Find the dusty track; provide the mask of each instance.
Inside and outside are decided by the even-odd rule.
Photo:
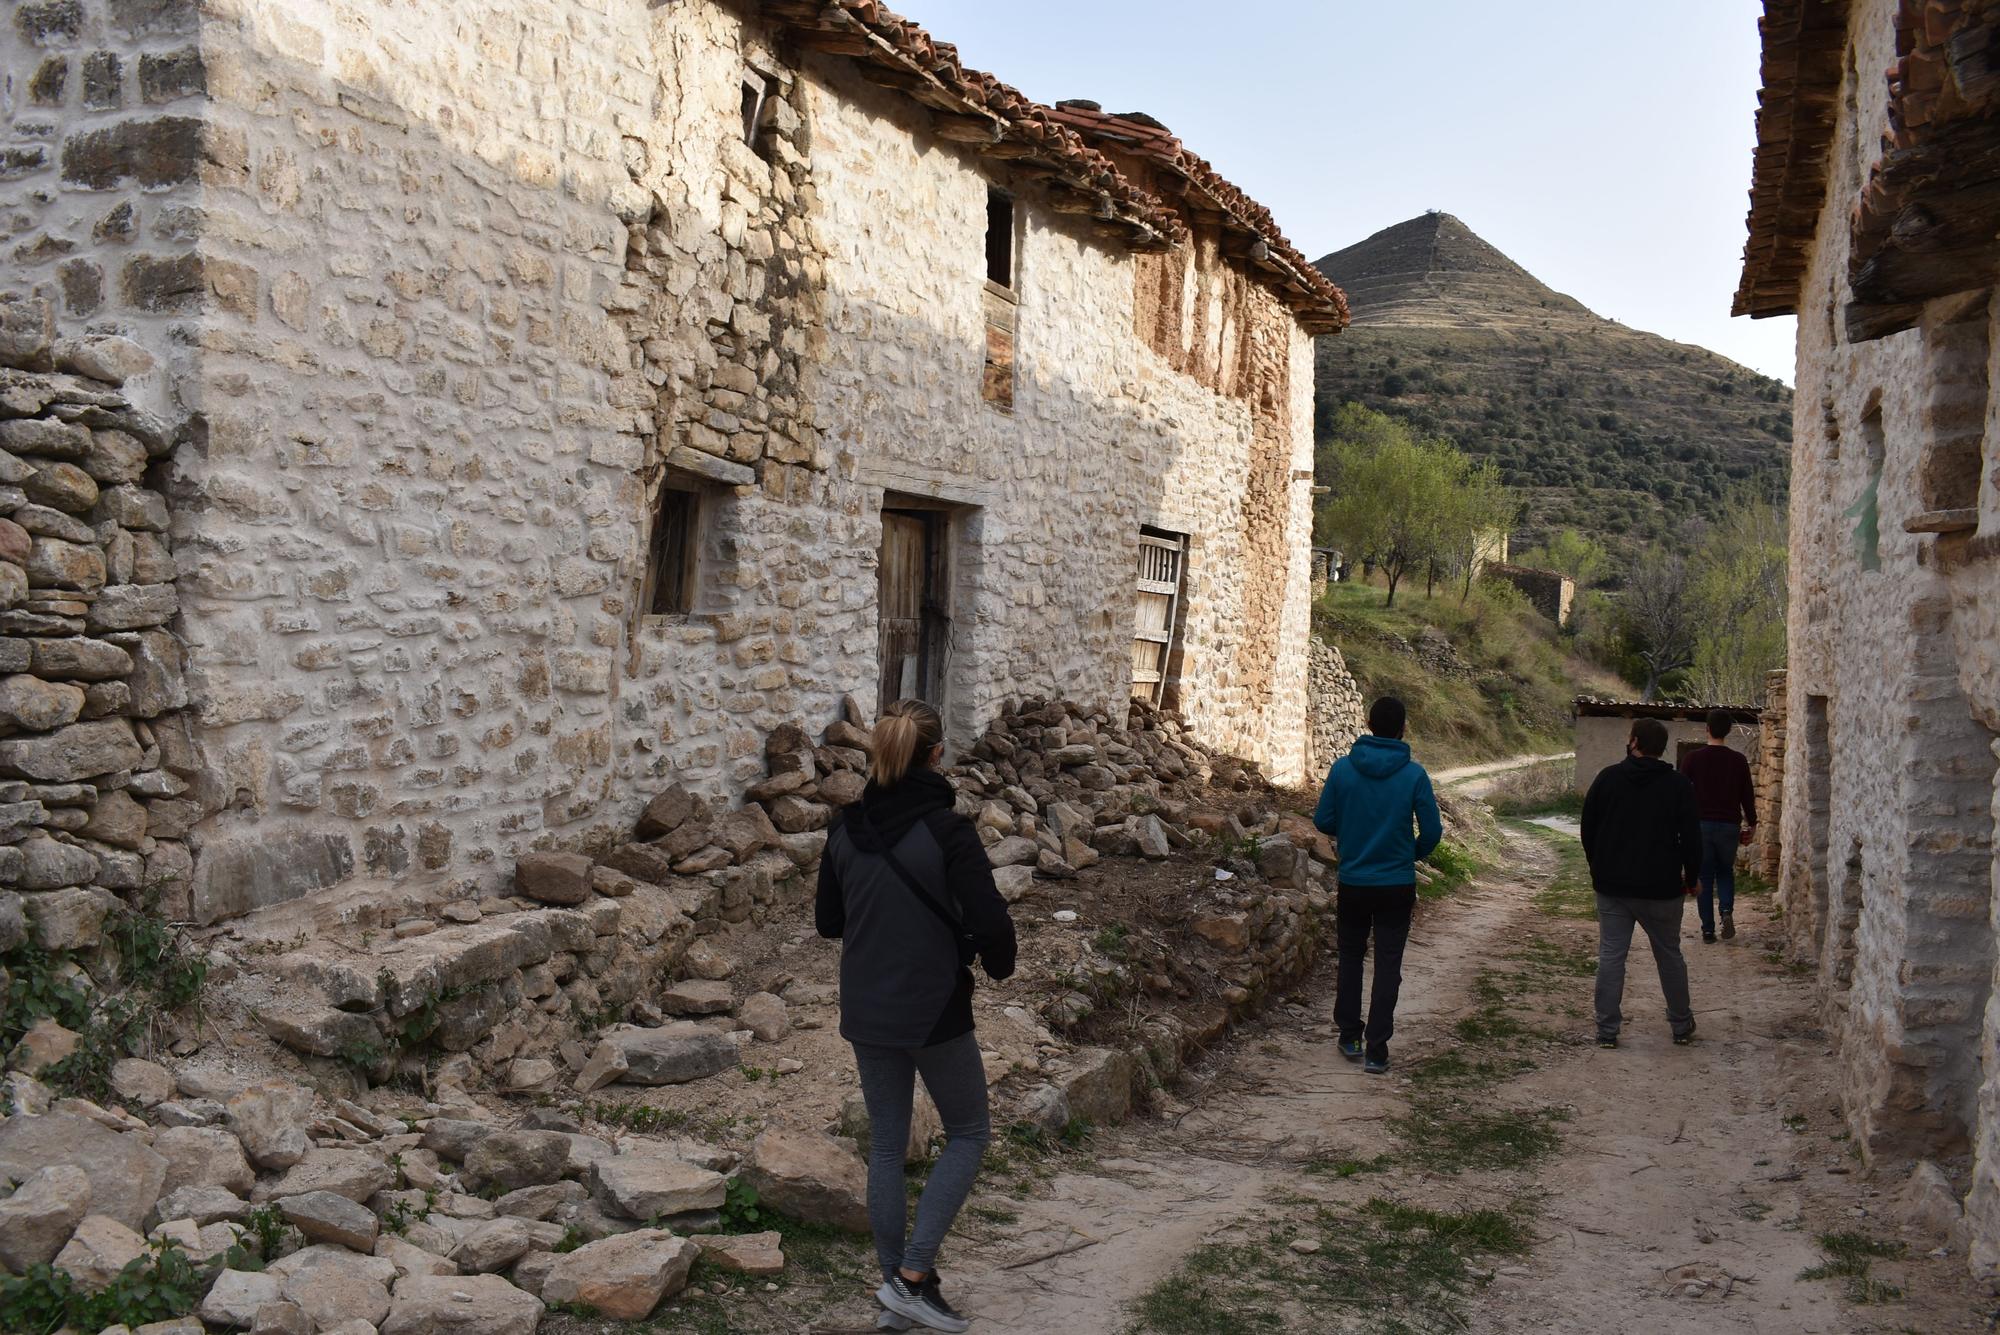
[[[1533,1068],[1492,1090],[1494,1100],[1569,1107],[1561,1150],[1540,1164],[1510,1173],[1427,1174],[1402,1165],[1349,1182],[1301,1174],[1309,1160],[1396,1152],[1388,1121],[1408,1108],[1411,1067],[1449,1046],[1479,969],[1534,939],[1576,950],[1594,946],[1594,924],[1549,916],[1532,898],[1553,872],[1550,853],[1530,838],[1509,836],[1516,869],[1423,909],[1411,943],[1391,1077],[1369,1077],[1337,1058],[1330,1036],[1331,973],[1315,978],[1309,998],[1236,1035],[1227,1052],[1189,1074],[1155,1118],[1097,1134],[1085,1166],[1060,1173],[1032,1199],[1000,1201],[1019,1221],[985,1240],[948,1246],[947,1276],[976,1329],[1079,1334],[1141,1330],[1129,1306],[1207,1242],[1240,1239],[1288,1209],[1385,1195],[1440,1207],[1469,1192],[1539,1198],[1535,1248],[1526,1258],[1503,1258],[1454,1320],[1482,1331],[1836,1332],[1988,1329],[1957,1257],[1927,1257],[1936,1240],[1909,1238],[1911,1260],[1876,1262],[1875,1273],[1910,1296],[1873,1307],[1853,1307],[1833,1281],[1799,1278],[1820,1259],[1816,1236],[1844,1228],[1897,1239],[1890,1203],[1900,1182],[1865,1182],[1831,1113],[1830,1070],[1807,985],[1765,958],[1777,931],[1756,903],[1740,904],[1738,939],[1707,948],[1688,930],[1701,1042],[1687,1050],[1671,1047],[1649,961],[1636,956],[1627,991],[1628,1039],[1615,1053],[1588,1044],[1589,978],[1520,998],[1521,1010],[1562,1033]],[[1370,1329],[1374,1317],[1303,1304],[1286,1311],[1288,1330]],[[864,1323],[859,1305],[824,1328]]]

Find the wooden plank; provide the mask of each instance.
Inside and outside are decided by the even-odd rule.
[[[1178,584],[1173,582],[1141,579],[1137,583],[1138,592],[1163,595],[1170,598],[1178,594]]]

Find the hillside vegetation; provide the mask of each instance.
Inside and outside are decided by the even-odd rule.
[[[1491,460],[1523,504],[1516,542],[1527,546],[1564,527],[1579,528],[1626,556],[1734,489],[1782,496],[1788,473],[1791,389],[1707,350],[1618,325],[1544,285],[1449,214],[1433,213],[1396,225],[1319,261],[1319,267],[1347,290],[1354,316],[1352,328],[1317,344],[1318,418],[1325,430],[1343,403],[1357,402],[1407,421],[1422,435],[1448,438],[1475,460]]]
[[[1523,754],[1565,751],[1571,746],[1571,703],[1578,693],[1621,694],[1629,690],[1618,678],[1575,655],[1552,623],[1534,611],[1510,586],[1482,581],[1461,602],[1458,588],[1441,585],[1428,597],[1421,578],[1408,583],[1393,606],[1385,606],[1383,583],[1357,580],[1331,585],[1314,610],[1314,633],[1340,649],[1368,701],[1389,693],[1404,699],[1410,710],[1409,737],[1418,759],[1434,769]]]

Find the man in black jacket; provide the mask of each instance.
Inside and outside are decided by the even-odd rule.
[[[1582,815],[1582,843],[1591,870],[1600,930],[1600,954],[1594,999],[1599,1046],[1616,1048],[1627,957],[1635,924],[1644,930],[1656,960],[1674,1043],[1688,1044],[1695,1032],[1686,965],[1679,941],[1685,897],[1695,891],[1701,865],[1701,827],[1692,783],[1661,758],[1669,738],[1665,726],[1655,719],[1634,721],[1624,762],[1603,769],[1589,788]]]

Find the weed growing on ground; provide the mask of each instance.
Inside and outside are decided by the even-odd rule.
[[[1347,1179],[1367,1173],[1386,1171],[1394,1166],[1394,1158],[1388,1155],[1379,1155],[1369,1159],[1315,1155],[1301,1164],[1301,1171],[1307,1175]]]
[[[1284,1329],[1284,1309],[1320,1310],[1328,1306],[1369,1315],[1371,1328],[1390,1333],[1464,1330],[1460,1298],[1490,1277],[1472,1267],[1475,1256],[1524,1254],[1532,1244],[1530,1203],[1516,1202],[1506,1209],[1436,1210],[1377,1196],[1358,1207],[1320,1206],[1304,1222],[1272,1225],[1256,1239],[1204,1246],[1133,1304],[1128,1335],[1202,1335]],[[1304,1253],[1294,1243],[1310,1244]]]
[[[1552,1107],[1521,1109],[1502,1107],[1487,1109],[1470,1107],[1457,1093],[1419,1093],[1405,1116],[1390,1119],[1389,1126],[1400,1142],[1404,1156],[1411,1165],[1428,1171],[1454,1174],[1467,1169],[1504,1170],[1525,1167],[1553,1153],[1562,1143],[1558,1126],[1569,1119],[1568,1110]]]
[[[1426,862],[1435,877],[1428,883],[1419,882],[1418,893],[1421,899],[1441,899],[1470,883],[1480,870],[1479,864],[1468,851],[1446,840],[1438,845]]]
[[[1848,1299],[1860,1305],[1899,1299],[1904,1295],[1900,1287],[1874,1278],[1870,1273],[1874,1260],[1900,1257],[1905,1251],[1904,1243],[1879,1241],[1852,1231],[1821,1234],[1818,1241],[1824,1255],[1823,1263],[1801,1272],[1801,1280],[1842,1279]]]

